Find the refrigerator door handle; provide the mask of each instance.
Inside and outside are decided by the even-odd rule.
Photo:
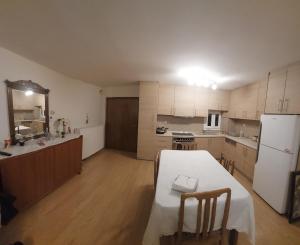
[[[262,126],[262,122],[260,122],[259,132],[258,143],[257,151],[256,155],[256,159],[255,164],[257,163],[259,155],[260,144],[261,138]]]

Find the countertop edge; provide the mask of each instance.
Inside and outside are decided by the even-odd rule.
[[[218,138],[222,137],[230,139],[238,143],[246,146],[255,150],[257,150],[258,147],[257,144],[255,145],[254,146],[255,142],[247,138],[244,138],[236,137],[225,134],[208,135],[202,134],[204,135],[195,134],[194,137],[197,138]],[[155,134],[156,136],[161,137],[172,137],[171,132],[168,132],[164,134]],[[251,142],[246,142],[249,141]]]
[[[53,140],[53,142],[47,144],[43,146],[40,146],[36,144],[32,145],[18,146],[11,146],[7,149],[1,149],[1,151],[7,152],[12,154],[14,154],[10,156],[6,156],[0,155],[0,161],[19,156],[31,153],[51,147],[57,145],[67,142],[74,139],[80,138],[83,135],[79,134],[70,134],[72,135],[67,135],[66,138],[57,138]]]

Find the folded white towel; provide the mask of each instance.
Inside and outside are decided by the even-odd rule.
[[[187,176],[182,175],[178,175],[174,181],[172,185],[172,189],[177,190],[175,191],[186,192],[193,192],[196,190],[198,182],[198,179]]]

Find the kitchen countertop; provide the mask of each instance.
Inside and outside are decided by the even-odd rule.
[[[66,134],[65,138],[54,138],[50,140],[45,140],[45,145],[41,146],[37,144],[37,141],[40,139],[36,139],[31,142],[25,142],[25,145],[23,146],[15,145],[11,146],[7,149],[0,149],[0,151],[2,151],[7,152],[12,154],[12,156],[6,156],[0,155],[0,160],[16,156],[29,153],[32,152],[37,151],[44,148],[55,145],[60,144],[73,139],[80,137],[80,134]]]
[[[238,137],[232,136],[225,134],[194,134],[195,139],[196,138],[199,138],[204,137],[202,138],[219,137],[224,137],[232,140],[238,143],[242,144],[251,148],[255,150],[257,150],[257,142],[245,137]],[[156,136],[167,137],[172,137],[172,131],[168,131],[164,134],[156,134]]]

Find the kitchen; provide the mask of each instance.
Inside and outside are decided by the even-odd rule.
[[[26,1],[2,1],[0,5],[0,165],[0,245],[63,245],[67,244],[82,245],[166,245],[197,244],[250,245],[300,245],[300,96],[300,2],[295,0],[277,1],[245,1],[233,0],[215,1],[195,0],[135,1],[74,1],[64,0],[44,1],[31,0]]]
[[[190,144],[192,150],[207,150],[215,159],[219,160],[223,158],[230,159],[235,162],[235,169],[252,183],[254,178],[255,167],[259,157],[260,135],[263,131],[264,139],[271,136],[271,141],[294,142],[283,147],[294,148],[292,152],[295,159],[286,160],[285,173],[273,170],[270,164],[268,170],[269,174],[274,176],[267,181],[261,179],[259,184],[255,184],[258,194],[261,188],[256,185],[265,187],[270,183],[270,189],[264,191],[269,193],[277,178],[281,180],[279,186],[284,185],[284,194],[277,199],[283,201],[285,206],[277,209],[278,213],[285,213],[286,211],[290,171],[300,170],[300,164],[297,164],[299,151],[298,126],[293,126],[293,123],[284,122],[274,126],[270,120],[262,126],[262,119],[268,116],[282,118],[290,118],[284,115],[295,115],[300,114],[299,100],[300,88],[300,63],[295,63],[278,70],[270,72],[266,75],[266,80],[251,83],[230,91],[189,85],[185,86],[155,82],[140,82],[139,87],[139,115],[138,148],[137,155],[138,159],[153,160],[157,152],[168,149],[182,149],[183,145]],[[268,133],[268,137],[265,132],[268,127],[273,128]],[[289,137],[287,128],[291,128],[292,132]],[[257,176],[262,175],[257,169]],[[280,137],[274,137],[276,132]],[[295,116],[296,123],[299,117]],[[263,170],[265,176],[267,170]]]

